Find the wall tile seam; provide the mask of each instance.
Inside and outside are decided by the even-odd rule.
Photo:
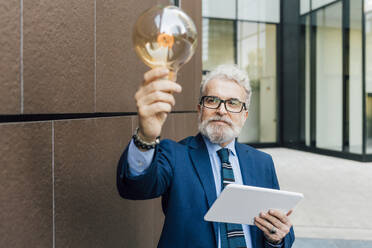
[[[94,0],[94,112],[96,112],[96,103],[97,97],[96,99],[97,93],[97,89],[96,85],[97,79],[97,44],[96,40],[97,22],[97,7],[96,0]]]
[[[87,117],[59,118],[55,118],[45,119],[41,118],[40,120],[13,120],[9,121],[5,120],[5,121],[1,118],[5,117],[0,115],[0,125],[9,124],[31,123],[49,122],[52,121],[65,121],[78,120],[91,119],[112,118],[117,118],[126,117],[137,116],[139,115],[135,112],[123,112],[122,115],[102,116],[91,116]],[[179,114],[197,114],[197,110],[187,110],[185,111],[173,111],[169,113],[170,115]],[[20,115],[8,115],[13,117],[15,116],[19,117],[24,116],[28,116],[26,115],[18,114]],[[90,113],[76,113],[76,115],[83,114],[81,115],[88,114],[92,114]],[[107,112],[100,112],[96,114],[107,114]],[[52,115],[54,114],[50,114],[48,115]],[[7,115],[5,115],[6,119]]]
[[[20,0],[20,15],[19,19],[20,23],[20,48],[19,46],[20,52],[20,64],[19,68],[20,72],[19,77],[20,75],[19,81],[20,79],[20,88],[21,86],[20,92],[21,106],[20,113],[23,114],[24,112],[24,89],[23,68],[24,64],[23,66],[23,0]]]
[[[54,154],[55,156],[54,149],[54,121],[52,121],[52,206],[53,210],[52,214],[52,225],[53,231],[52,229],[53,235],[52,239],[53,238],[52,242],[53,244],[53,248],[55,248],[55,177],[54,173],[55,163]]]
[[[122,116],[116,116],[98,117],[88,117],[78,118],[60,119],[50,119],[46,120],[30,121],[16,121],[4,122],[0,122],[0,126],[11,125],[17,125],[34,124],[41,123],[54,122],[73,121],[93,120],[94,120],[106,118],[116,118],[135,117],[139,115],[124,115]]]

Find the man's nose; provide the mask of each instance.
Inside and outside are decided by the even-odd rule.
[[[222,101],[218,109],[217,108],[217,112],[221,115],[227,114],[227,111],[224,103]]]

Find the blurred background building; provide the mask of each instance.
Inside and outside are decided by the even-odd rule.
[[[235,63],[248,71],[253,89],[253,97],[248,121],[244,133],[239,137],[240,142],[255,143],[261,146],[279,145],[364,161],[371,161],[372,143],[372,119],[371,104],[372,78],[371,73],[372,1],[364,0],[305,0],[297,1],[255,0],[217,1],[203,0],[203,47],[202,52],[203,72],[207,72],[216,65],[222,63]]]
[[[137,124],[136,109],[133,96],[147,68],[136,56],[132,48],[131,33],[136,18],[146,9],[156,4],[173,4],[181,6],[193,19],[199,32],[199,46],[192,60],[180,70],[178,77],[184,91],[176,97],[177,104],[165,124],[162,137],[179,140],[197,132],[196,105],[198,101],[200,81],[205,73],[222,63],[235,63],[247,71],[250,77],[253,93],[248,120],[238,140],[269,152],[274,158],[282,188],[305,193],[305,199],[293,216],[299,238],[295,247],[372,247],[367,241],[372,239],[372,202],[368,196],[372,187],[371,164],[352,161],[372,161],[372,0],[189,0],[185,1],[177,0],[111,0],[39,1],[9,0],[0,3],[0,247],[131,247],[156,247],[164,220],[159,199],[144,201],[132,201],[120,199],[116,191],[116,165]],[[286,148],[314,152],[307,153]]]

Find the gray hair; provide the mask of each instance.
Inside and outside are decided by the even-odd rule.
[[[246,72],[240,69],[237,65],[231,64],[222,64],[224,65],[220,65],[206,75],[205,79],[201,82],[200,89],[200,98],[202,97],[205,90],[207,84],[213,79],[224,79],[231,80],[237,83],[242,86],[245,90],[246,94],[246,98],[245,102],[247,110],[249,109],[249,106],[251,98],[251,94],[252,94],[249,78]]]

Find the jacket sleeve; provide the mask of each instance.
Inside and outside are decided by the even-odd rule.
[[[273,245],[266,241],[263,242],[265,242],[264,247],[267,248],[291,248],[295,238],[294,237],[294,232],[292,227],[290,231],[287,235],[286,235],[283,241],[280,245]]]
[[[149,167],[141,174],[137,176],[131,176],[129,172],[128,155],[128,146],[124,151],[118,163],[117,170],[117,186],[120,196],[127,199],[141,200],[155,198],[160,196],[166,192],[171,183],[173,176],[173,167],[175,163],[175,142],[168,140],[163,140],[155,149],[155,153],[152,161]]]
[[[290,231],[285,237],[283,241],[283,248],[288,248],[292,247],[293,241],[294,243],[295,237],[293,227],[292,228],[291,226]],[[277,177],[275,167],[271,155],[270,157],[270,161],[272,170],[272,174],[273,188],[278,189],[280,189],[279,183]],[[270,246],[267,246],[267,248],[270,248]]]
[[[134,143],[133,139],[132,139],[129,145],[128,150],[128,157],[127,155],[128,167],[129,175],[132,177],[137,176],[143,174],[146,169],[150,166],[154,156],[155,150],[154,148],[146,151],[142,151],[138,148],[136,146]]]
[[[294,243],[295,237],[294,231],[292,226],[291,228],[290,231],[285,237],[284,240],[284,246],[282,247],[287,248],[291,248],[293,243]]]

